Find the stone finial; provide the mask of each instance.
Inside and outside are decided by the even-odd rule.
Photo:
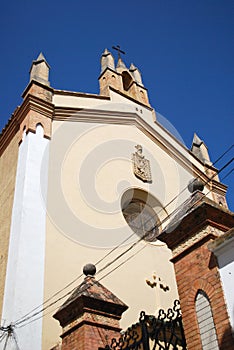
[[[142,86],[144,86],[142,82],[142,79],[141,74],[138,68],[132,63],[129,69],[129,70],[132,74],[136,83]]]
[[[42,53],[40,53],[36,60],[33,61],[30,70],[30,81],[35,80],[45,85],[50,85],[49,80],[49,73],[50,67]]]
[[[189,189],[190,193],[193,193],[197,191],[201,191],[202,192],[204,188],[204,184],[203,183],[200,179],[196,178],[191,180],[190,179],[188,186],[188,191]]]
[[[94,276],[96,273],[96,266],[94,264],[90,263],[88,264],[86,264],[83,268],[83,273],[87,276]]]
[[[205,164],[211,165],[210,157],[209,156],[208,149],[204,142],[204,141],[201,140],[195,132],[192,144],[191,151],[195,156]]]
[[[113,55],[106,49],[105,49],[101,57],[101,73],[105,71],[106,68],[111,68],[109,69],[115,70],[115,66],[114,59]]]
[[[122,68],[126,69],[126,65],[125,64],[121,58],[119,58],[117,64],[116,68],[117,67],[118,68]]]
[[[53,316],[57,320],[59,321],[63,329],[61,337],[62,339],[62,345],[61,350],[75,349],[90,350],[101,348],[104,348],[110,342],[112,338],[119,336],[120,328],[119,321],[123,313],[127,310],[128,306],[124,303],[116,296],[93,277],[96,271],[96,266],[92,264],[88,264],[84,266],[83,270],[86,276],[83,281],[73,292],[65,302]]]

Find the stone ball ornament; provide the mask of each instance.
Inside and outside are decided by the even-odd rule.
[[[188,185],[188,189],[190,193],[193,193],[197,191],[201,191],[202,192],[204,188],[204,183],[199,179],[198,178],[190,180]]]
[[[86,264],[83,268],[83,271],[84,275],[89,276],[94,276],[96,273],[96,266],[94,264],[90,263]]]

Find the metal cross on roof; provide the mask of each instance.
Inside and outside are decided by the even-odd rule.
[[[121,50],[119,45],[115,45],[117,46],[112,46],[112,48],[116,50],[117,52],[118,50],[118,59],[121,59],[121,57],[120,53],[125,54],[125,52]]]

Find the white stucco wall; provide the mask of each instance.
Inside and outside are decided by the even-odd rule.
[[[124,125],[73,121],[54,121],[50,150],[47,214],[46,262],[45,271],[45,300],[80,275],[85,264],[89,262],[96,263],[114,247],[120,245],[116,250],[97,266],[99,270],[128,248],[138,239],[127,224],[122,214],[121,199],[123,194],[130,188],[141,189],[152,195],[158,202],[158,215],[162,222],[169,212],[170,214],[191,195],[186,187],[193,175],[176,162],[171,156],[143,132],[133,125]],[[101,278],[115,268],[117,269],[100,281],[130,307],[124,315],[120,325],[125,328],[138,320],[140,311],[144,310],[150,314],[154,314],[159,307],[167,308],[172,306],[174,299],[178,297],[174,273],[173,264],[169,261],[171,257],[171,251],[161,242],[151,243],[141,242],[113,264],[102,273],[97,275],[97,279]],[[144,157],[150,161],[152,176],[152,183],[144,183],[134,175],[132,167],[132,154],[137,144],[142,144]],[[47,349],[53,346],[59,339],[61,329],[57,321],[53,320],[52,316],[56,309],[56,304],[44,318],[43,329],[43,349]],[[159,291],[152,288],[146,284],[146,279],[152,280],[152,276],[154,272],[171,288],[168,292]],[[75,283],[54,298],[53,301],[83,281],[80,277]],[[177,199],[164,209],[161,208],[183,191]],[[56,265],[59,276],[54,273]],[[132,237],[128,241],[121,245],[128,237]],[[166,226],[167,220],[161,226]],[[61,300],[57,305],[61,305]]]
[[[129,112],[136,113],[142,118],[160,135],[166,139],[182,154],[187,158],[189,157],[190,161],[198,168],[203,171],[204,171],[203,165],[193,157],[190,158],[185,146],[184,148],[181,143],[176,140],[182,140],[179,134],[166,118],[162,117],[169,128],[171,133],[174,134],[176,133],[176,139],[169,134],[159,123],[155,122],[155,116],[151,109],[148,108],[135,101],[128,100],[126,97],[111,90],[110,93],[110,99],[105,100],[88,96],[86,97],[82,97],[77,95],[67,94],[56,94],[56,90],[53,96],[53,102],[56,106],[61,107],[66,107],[90,109],[94,109],[102,111],[106,111]]]
[[[41,190],[42,186],[46,192],[47,187],[48,145],[49,141],[43,137],[43,130],[41,126],[37,126],[37,134],[29,133],[25,136],[19,148],[19,153],[16,178],[16,183],[12,217],[6,281],[3,306],[2,325],[7,326],[16,321],[43,302],[44,284],[45,239],[46,209],[42,200]],[[41,350],[42,336],[42,318],[22,328],[15,328],[18,345],[20,349],[28,350],[35,349]],[[9,349],[16,349],[15,341],[11,339],[7,345]],[[44,161],[44,172],[45,176],[41,176],[42,158]],[[0,342],[0,349],[4,348],[6,342]],[[44,181],[43,186],[40,181]]]
[[[223,287],[224,294],[226,301],[228,312],[233,333],[234,335],[234,299],[233,295],[234,281],[234,237],[227,240],[215,249],[214,252],[218,259],[220,275]]]
[[[65,108],[84,108],[74,116],[72,112],[66,121],[53,120],[51,141],[44,139],[42,131],[39,126],[36,134],[28,133],[20,147],[15,197],[13,210],[9,257],[3,315],[6,324],[18,319],[52,296],[51,303],[82,282],[82,277],[78,278],[84,265],[89,262],[95,263],[106,257],[96,265],[99,271],[138,240],[138,236],[135,236],[123,217],[121,201],[123,194],[132,188],[149,193],[157,204],[155,210],[161,222],[161,230],[169,222],[164,219],[190,196],[187,186],[189,180],[193,178],[193,164],[203,171],[202,165],[188,154],[186,149],[156,123],[152,111],[134,102],[130,102],[120,95],[112,93],[110,100],[55,94],[52,101],[58,107],[62,107],[62,118]],[[100,281],[130,307],[124,315],[120,325],[125,328],[138,320],[140,311],[144,310],[149,314],[155,314],[158,307],[169,308],[178,296],[170,250],[162,242],[149,243],[142,241],[134,246],[125,254],[96,277]],[[36,321],[16,330],[20,349],[49,350],[60,340],[61,329],[57,321],[51,317],[65,299],[61,299],[58,303],[46,309],[43,317]],[[133,174],[132,155],[137,144],[142,145],[144,157],[150,161],[152,177],[152,183],[144,183]],[[154,273],[169,286],[169,291],[156,290],[147,285],[146,279],[151,280]],[[166,141],[172,145],[173,153]],[[112,253],[111,248],[119,246]]]

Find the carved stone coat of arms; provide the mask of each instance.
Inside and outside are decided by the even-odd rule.
[[[146,182],[152,182],[152,178],[151,173],[150,164],[149,160],[146,159],[142,153],[142,147],[141,145],[137,145],[136,147],[135,145],[136,151],[136,152],[132,154],[133,171],[136,177],[137,177],[143,181]]]

